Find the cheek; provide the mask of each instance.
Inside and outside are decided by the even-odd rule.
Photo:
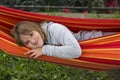
[[[40,40],[42,44],[44,42],[42,37],[40,35]]]
[[[34,34],[32,38],[35,39],[39,38],[41,36],[38,34]]]
[[[42,43],[43,43],[43,40],[40,34],[36,34],[36,38],[39,38],[39,42]]]
[[[41,47],[42,47],[44,43],[42,39],[43,38],[39,38],[38,46]]]
[[[29,45],[27,45],[25,46],[31,49],[34,49],[35,47],[35,46],[31,44],[27,44]]]
[[[40,41],[41,45],[43,45],[43,40],[41,38]]]

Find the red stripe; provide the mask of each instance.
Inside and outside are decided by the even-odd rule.
[[[15,42],[12,38],[5,35],[0,32],[0,37],[6,39],[7,41],[14,42],[15,44]]]
[[[120,65],[120,60],[112,60],[104,59],[92,58],[81,57],[78,59],[91,62],[106,64],[115,65]]]
[[[106,44],[93,45],[88,45],[90,44],[86,45],[81,45],[80,44],[81,48],[86,49],[98,49],[105,48],[103,49],[110,48],[114,48],[112,49],[116,48],[120,48],[120,41],[118,42]]]
[[[107,20],[109,19],[87,19],[73,18],[67,18],[70,19],[77,21],[81,21],[85,22],[84,21],[89,22],[93,22],[97,23],[95,22],[104,23],[108,22],[113,23],[120,23],[120,20],[112,19]],[[15,12],[15,13],[17,12],[20,13],[18,12],[23,13],[24,12],[24,14],[29,14],[25,12],[26,11],[16,10],[14,9],[1,6],[0,7],[1,10],[6,10],[6,12],[9,11]],[[31,12],[30,14],[36,15],[40,15],[35,13],[36,12]],[[52,17],[58,18],[60,18],[58,17],[60,16],[54,16]],[[60,17],[62,19],[64,20],[65,18],[64,17]],[[42,14],[42,16],[46,17],[47,16]]]
[[[100,22],[100,24],[96,24],[97,22],[93,23],[94,21],[91,18],[90,20],[88,19],[87,20],[86,19],[83,19],[83,20],[86,20],[86,21],[84,21],[85,22],[85,24],[82,24],[80,22],[82,19],[79,19],[77,18],[76,20],[75,18],[65,18],[65,17],[60,17],[60,16],[48,16],[49,15],[37,14],[37,13],[24,12],[26,11],[14,10],[14,9],[7,9],[6,13],[8,11],[11,11],[13,15],[13,14],[18,16],[22,16],[22,15],[19,15],[19,14],[23,14],[23,17],[24,17],[24,14],[26,14],[29,15],[29,18],[30,18],[30,16],[35,16],[35,17],[31,17],[31,19],[36,20],[37,18],[36,18],[36,15],[38,18],[42,17],[41,18],[45,18],[43,20],[46,20],[46,19],[49,20],[50,19],[51,20],[51,19],[55,19],[56,22],[57,20],[62,20],[57,22],[61,22],[61,21],[70,21],[71,20],[71,24],[73,21],[76,21],[76,23],[75,24],[83,25],[84,26],[84,25],[87,25],[87,26],[97,26],[98,28],[99,26],[110,27],[111,26],[111,27],[115,27],[116,26],[116,27],[119,27],[120,26],[120,24],[112,23],[111,21],[113,20],[103,20],[103,21],[106,21],[109,22],[110,24],[105,24],[105,23],[100,22],[100,21],[102,21],[101,18],[100,21],[97,21]],[[86,21],[89,20],[88,23]],[[97,19],[95,19],[95,22]],[[27,15],[26,17],[28,17]],[[37,21],[41,19],[39,19]],[[13,13],[13,12],[15,12]],[[18,13],[20,13],[18,14]],[[120,22],[120,21],[118,20]],[[10,12],[9,12],[10,13]],[[115,20],[116,21],[116,20]],[[91,22],[90,22],[91,21]],[[110,22],[109,22],[110,21]],[[89,24],[90,23],[90,24]],[[92,24],[91,23],[92,23]],[[111,24],[112,23],[112,24]]]

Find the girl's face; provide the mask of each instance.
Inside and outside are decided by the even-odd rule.
[[[24,34],[20,35],[20,38],[23,43],[26,47],[34,49],[40,47],[42,47],[44,43],[42,38],[40,34],[36,31],[32,31],[30,34],[22,35]]]

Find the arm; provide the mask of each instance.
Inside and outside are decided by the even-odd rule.
[[[42,54],[44,55],[57,57],[62,58],[78,58],[81,54],[81,49],[77,41],[72,34],[65,26],[55,23],[51,25],[51,28],[54,29],[50,31],[53,31],[54,34],[52,34],[56,36],[54,36],[62,46],[48,45],[44,45],[42,48]]]

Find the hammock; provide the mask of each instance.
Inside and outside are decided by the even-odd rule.
[[[60,23],[65,25],[71,30],[74,32],[81,30],[79,29],[90,30],[96,29],[94,30],[111,31],[118,31],[120,32],[120,20],[116,19],[107,20],[105,19],[91,19],[75,18],[71,18],[58,16],[54,16],[42,14],[37,13],[33,12],[29,12],[18,10],[13,9],[1,6],[0,7],[0,49],[11,55],[21,57],[26,58],[30,57],[28,55],[24,55],[24,51],[25,52],[30,49],[23,47],[19,47],[19,46],[15,44],[15,42],[11,36],[9,35],[10,33],[10,31],[17,22],[25,20],[40,22],[40,21],[47,20]],[[84,69],[95,70],[108,70],[118,68],[120,67],[120,33],[118,33],[117,34],[106,36],[101,37],[87,40],[78,43],[81,45],[83,51],[81,57],[74,59],[63,59],[54,57],[46,56],[41,56],[35,60],[40,60],[49,62],[57,64],[63,65],[80,68]]]

